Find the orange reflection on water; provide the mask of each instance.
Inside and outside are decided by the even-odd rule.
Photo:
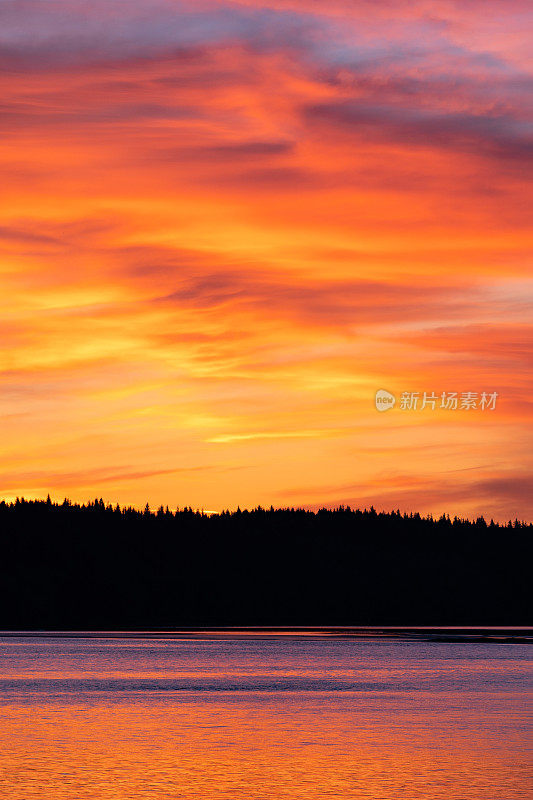
[[[0,638],[0,796],[6,800],[118,800],[168,798],[256,798],[368,798],[372,800],[445,800],[524,800],[529,797],[527,704],[530,700],[531,653],[528,645],[463,644],[300,637],[273,639],[223,637],[208,640]]]
[[[488,741],[481,730],[477,739],[468,725],[461,730],[460,718],[453,738],[442,741],[443,723],[452,721],[442,706],[436,723],[419,715],[420,707],[411,708],[412,698],[405,697],[405,712],[378,721],[366,702],[355,696],[330,700],[326,711],[321,694],[303,700],[292,695],[281,699],[271,694],[261,698],[199,701],[193,697],[145,703],[141,695],[124,704],[89,702],[23,708],[12,705],[4,708],[0,786],[5,800],[51,797],[103,800],[133,798],[308,798],[341,797],[393,800],[397,798],[527,798],[526,764],[509,763],[509,742]],[[435,698],[423,698],[430,708]]]

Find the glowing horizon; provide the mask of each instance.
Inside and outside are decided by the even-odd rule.
[[[365,0],[246,0],[46,2],[0,1],[0,52],[3,96],[0,337],[2,379],[0,497],[102,498],[122,505],[209,508],[349,505],[474,517],[533,519],[531,357],[530,197],[526,171],[531,162],[531,5],[520,0],[372,2]],[[376,410],[373,397],[378,389],[401,392],[498,392],[494,410]]]

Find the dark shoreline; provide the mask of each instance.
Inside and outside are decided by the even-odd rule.
[[[393,639],[397,640],[456,643],[533,644],[533,627],[495,627],[415,626],[411,627],[393,626],[328,627],[296,626],[288,626],[204,627],[196,626],[191,628],[143,630],[12,630],[0,631],[0,638],[16,638],[135,639],[232,639],[258,638],[265,639],[300,638]]]
[[[438,520],[411,515],[344,508],[314,512],[294,509],[259,509],[207,516],[190,510],[147,512],[109,507],[99,500],[87,506],[20,500],[13,504],[0,503],[0,539],[3,547],[0,568],[0,631],[115,631],[205,635],[207,630],[263,635],[270,629],[280,636],[292,630],[309,635],[412,637],[512,641],[523,637],[532,624],[530,567],[533,556],[533,527],[517,522],[504,527],[480,520],[469,522],[443,517]]]

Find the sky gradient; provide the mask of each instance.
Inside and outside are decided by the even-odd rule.
[[[0,0],[1,134],[0,293],[0,495],[82,500],[96,495],[112,502],[218,509],[260,505],[358,506],[474,516],[533,519],[531,339],[531,164],[532,160],[531,3],[518,0],[382,0],[285,0],[226,2]],[[498,392],[494,410],[403,410],[399,398],[403,392]],[[387,389],[398,397],[396,408],[380,414],[373,403],[376,390]]]

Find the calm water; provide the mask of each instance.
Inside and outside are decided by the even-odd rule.
[[[529,645],[438,643],[380,640],[315,638],[111,639],[0,638],[0,796],[5,800],[85,800],[179,798],[210,800],[328,798],[495,800],[529,800],[533,797],[531,687],[533,648]]]

